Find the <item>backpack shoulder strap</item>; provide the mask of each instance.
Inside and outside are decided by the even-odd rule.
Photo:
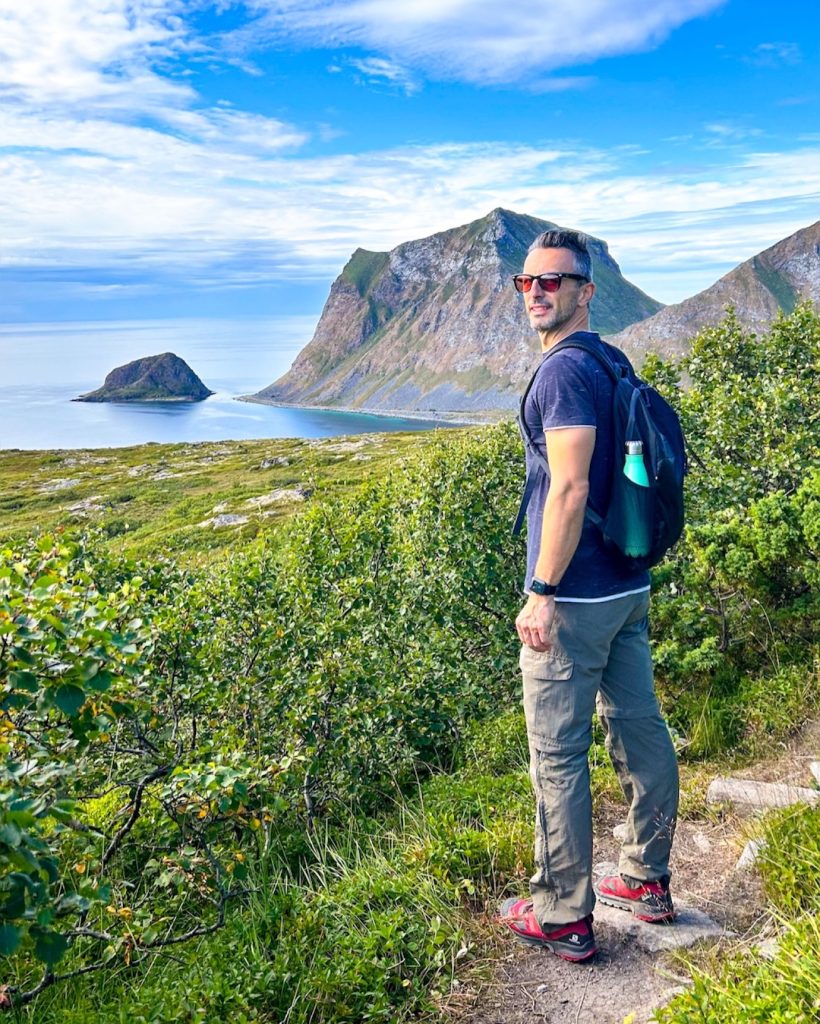
[[[535,439],[532,435],[527,424],[525,414],[525,405],[530,392],[543,363],[543,359],[533,373],[527,385],[519,403],[518,424],[522,439],[532,461],[531,468],[527,475],[524,490],[512,532],[512,536],[518,536],[523,525],[529,503],[539,478],[542,473],[549,477],[549,465],[546,459],[539,450]]]
[[[603,342],[597,344],[584,338],[571,335],[548,350],[544,357],[544,361],[558,352],[568,348],[574,348],[582,350],[596,358],[615,383],[629,375],[632,368],[626,356],[612,346],[605,347]],[[623,360],[614,361],[607,350],[608,348],[622,356]]]

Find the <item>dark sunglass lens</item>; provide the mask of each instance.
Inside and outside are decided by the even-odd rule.
[[[537,279],[542,290],[548,293],[555,293],[560,287],[562,278],[559,276],[542,276]]]
[[[532,283],[532,278],[525,275],[520,275],[513,277],[514,286],[518,292],[523,293],[527,292],[530,290]]]

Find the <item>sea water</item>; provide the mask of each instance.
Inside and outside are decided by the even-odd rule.
[[[284,374],[313,333],[317,319],[311,315],[239,320],[182,320],[0,325],[0,449],[41,449],[127,446],[153,442],[185,442],[285,437],[320,437],[364,432],[427,429],[435,423],[362,414],[263,405],[238,401],[239,396],[256,393]],[[200,403],[84,403],[71,400],[102,385],[107,372],[134,359],[170,351],[181,357],[215,394]]]

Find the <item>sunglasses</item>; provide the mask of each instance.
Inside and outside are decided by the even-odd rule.
[[[560,288],[564,278],[585,282],[589,281],[587,277],[573,273],[552,273],[541,275],[532,275],[522,274],[516,275],[512,278],[516,291],[520,293],[528,293],[531,289],[533,282],[537,281],[542,291],[549,293],[556,293]]]

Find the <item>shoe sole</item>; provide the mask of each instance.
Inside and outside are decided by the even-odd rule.
[[[504,911],[518,901],[513,898],[504,902],[501,907],[498,920],[508,928],[519,942],[529,946],[545,949],[567,962],[578,963],[589,960],[598,953],[597,946],[576,956],[566,953],[563,948],[556,948],[555,944],[549,940],[526,935],[519,932],[513,927],[513,921],[509,918],[505,918]]]
[[[545,949],[564,961],[574,963],[581,963],[589,960],[596,956],[598,952],[597,947],[579,956],[573,956],[555,948],[553,944],[547,941],[534,939],[522,936],[513,930],[513,934],[522,942],[527,945],[540,948]]]
[[[675,914],[674,910],[661,912],[655,915],[646,912],[645,906],[613,896],[604,895],[596,891],[596,895],[600,902],[611,907],[628,911],[639,920],[648,923],[660,923],[673,921]]]

